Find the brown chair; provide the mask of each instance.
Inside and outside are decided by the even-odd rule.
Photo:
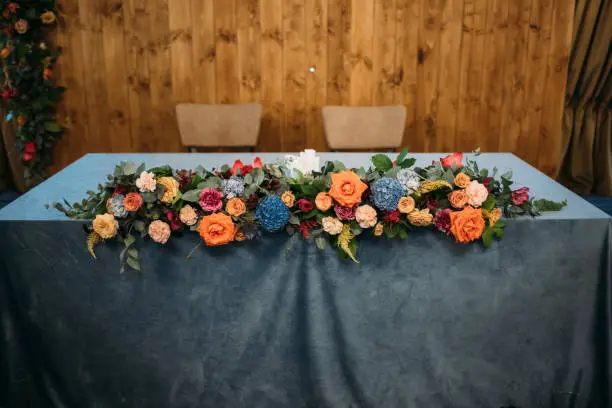
[[[197,151],[197,148],[231,148],[235,149],[241,148],[253,151],[257,144],[260,126],[262,108],[260,104],[250,103],[252,104],[218,104],[214,105],[196,104],[179,104],[176,108],[177,118],[183,146],[188,147],[190,151]]]
[[[402,145],[406,116],[406,108],[401,106],[363,107],[332,106],[327,106],[322,109],[327,143],[332,150],[365,150],[369,149],[386,150],[392,150],[398,148]]]

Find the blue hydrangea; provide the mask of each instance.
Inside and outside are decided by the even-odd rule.
[[[420,178],[418,174],[414,170],[410,169],[401,169],[397,174],[396,178],[409,194],[412,194],[417,191],[420,187]]]
[[[124,206],[123,202],[126,197],[122,194],[117,194],[110,199],[109,206],[109,211],[117,218],[123,218],[127,217],[128,213]]]
[[[268,196],[258,204],[256,211],[256,216],[260,223],[262,230],[269,232],[276,232],[281,230],[288,222],[290,214],[290,210],[278,196]]]
[[[375,206],[379,209],[385,211],[392,211],[397,209],[397,205],[399,201],[405,194],[405,190],[398,180],[387,178],[381,178],[372,186],[372,199]]]
[[[223,181],[223,192],[226,197],[230,199],[235,197],[239,197],[243,195],[245,190],[244,183],[244,178],[233,176],[229,179]]]

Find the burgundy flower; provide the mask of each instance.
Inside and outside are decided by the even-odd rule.
[[[175,231],[179,230],[181,228],[182,224],[179,217],[174,210],[169,210],[166,214],[167,219],[170,222],[171,228],[174,232]]]
[[[434,221],[436,228],[440,231],[449,235],[451,226],[450,211],[449,209],[443,209],[436,213]]]
[[[313,210],[315,208],[314,207],[313,203],[306,199],[301,199],[297,201],[297,204],[299,208],[303,213],[307,213]]]
[[[387,212],[383,217],[383,221],[387,223],[391,226],[400,222],[400,213],[397,209],[393,211]]]
[[[511,199],[514,205],[518,206],[526,202],[529,198],[529,188],[525,187],[523,187],[519,189],[511,192]]]
[[[36,145],[34,142],[30,141],[31,142],[26,142],[24,145],[24,152],[33,154],[36,153]]]
[[[253,209],[257,207],[259,200],[257,194],[250,194],[252,195],[248,198],[246,203],[248,208]]]
[[[179,179],[179,183],[180,189],[183,189],[186,185],[190,185],[192,183],[193,177],[195,174],[193,172],[189,171],[182,169],[184,170],[176,170],[176,174],[178,179]]]
[[[117,185],[115,188],[114,193],[115,195],[118,194],[124,195],[127,194],[127,187],[122,185]]]
[[[431,195],[426,198],[426,205],[430,212],[435,212],[438,206],[438,200],[432,196]]]
[[[215,212],[221,209],[222,205],[222,200],[223,194],[217,190],[209,187],[202,190],[200,194],[200,206],[204,211],[211,212]]]
[[[272,179],[268,181],[269,182],[265,185],[265,189],[269,191],[273,191],[278,189],[279,188],[281,183],[280,182],[278,179]]]
[[[487,188],[488,192],[491,192],[491,187],[490,185],[493,180],[491,177],[487,177],[483,179],[481,183]]]
[[[303,238],[309,238],[310,236],[309,230],[317,226],[318,224],[316,220],[304,220],[300,222],[299,226],[297,226],[297,230],[305,237]]]
[[[338,205],[334,206],[334,210],[337,216],[340,220],[354,220],[355,218],[355,208],[346,207]]]

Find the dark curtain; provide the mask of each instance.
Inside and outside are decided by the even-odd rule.
[[[612,0],[576,0],[573,43],[568,74],[566,102],[563,120],[563,159],[558,180],[579,194],[612,195],[612,77],[611,73],[612,61],[611,53],[612,33]]]

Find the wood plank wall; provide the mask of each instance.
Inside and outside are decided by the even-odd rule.
[[[69,88],[59,115],[70,131],[57,150],[56,170],[88,152],[182,152],[174,109],[180,102],[215,103],[262,102],[264,108],[258,149],[262,151],[296,151],[308,147],[326,151],[320,108],[325,105],[377,105],[404,104],[408,110],[404,143],[414,151],[468,151],[479,145],[484,151],[512,151],[551,175],[557,168],[567,65],[571,40],[574,0],[57,0],[63,17],[56,41],[65,50],[59,66],[59,81]]]

